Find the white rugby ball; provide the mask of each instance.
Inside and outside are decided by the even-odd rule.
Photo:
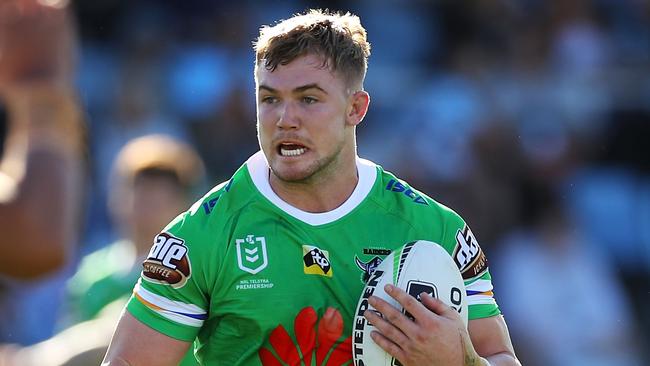
[[[445,249],[438,244],[430,241],[420,240],[404,245],[387,256],[371,275],[361,295],[356,309],[352,332],[354,366],[400,366],[399,362],[377,345],[370,336],[371,332],[376,329],[372,324],[368,323],[363,314],[366,310],[376,311],[368,302],[368,298],[373,295],[386,301],[399,309],[404,310],[394,299],[385,293],[384,288],[385,284],[392,284],[402,289],[416,298],[423,292],[428,293],[444,302],[458,311],[466,327],[468,320],[467,295],[463,280],[458,268],[449,254]]]

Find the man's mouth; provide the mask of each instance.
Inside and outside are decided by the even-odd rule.
[[[278,149],[281,156],[290,157],[294,157],[299,156],[303,154],[307,151],[307,148],[301,145],[290,143],[283,143],[279,145]]]

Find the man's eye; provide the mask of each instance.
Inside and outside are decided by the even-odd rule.
[[[303,102],[307,104],[313,104],[317,102],[318,100],[316,98],[312,97],[303,97]]]
[[[272,104],[276,102],[277,102],[277,98],[276,98],[272,96],[266,96],[261,98],[261,102],[265,104]]]

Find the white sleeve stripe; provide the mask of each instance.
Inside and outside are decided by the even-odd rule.
[[[491,280],[486,280],[480,279],[468,284],[466,284],[466,290],[469,292],[488,292],[493,290],[493,286]]]
[[[475,305],[495,305],[496,307],[496,302],[494,298],[492,296],[480,295],[475,295],[471,296],[468,296],[467,300],[468,302],[468,306]]]
[[[197,327],[201,326],[207,316],[207,312],[193,304],[189,304],[178,301],[171,300],[159,295],[153,293],[143,288],[138,281],[134,289],[134,296],[143,304],[160,315],[166,318],[181,324]]]
[[[166,310],[187,313],[197,315],[206,314],[206,311],[196,305],[168,299],[168,298],[155,294],[147,290],[138,282],[134,288],[134,292],[138,293],[141,297],[149,302]]]

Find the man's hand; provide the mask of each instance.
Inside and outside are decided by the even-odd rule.
[[[74,85],[74,72],[77,45],[74,24],[67,8],[68,0],[0,0],[0,102],[4,104],[9,113],[10,128],[11,132],[6,146],[13,144],[12,137],[19,134],[28,134],[30,145],[46,146],[49,148],[73,150],[76,154],[82,147],[84,125],[81,117]]]
[[[32,83],[47,84],[54,87],[67,88],[71,85],[73,76],[76,41],[72,22],[69,20],[70,15],[66,8],[67,0],[1,0],[0,5],[0,92],[6,92],[20,86],[26,86]]]
[[[448,366],[463,366],[484,365],[483,361],[473,348],[469,335],[458,313],[449,306],[425,293],[420,294],[421,303],[401,289],[391,285],[387,285],[384,290],[408,311],[414,318],[413,320],[397,309],[383,300],[374,296],[369,298],[369,303],[377,310],[382,313],[383,318],[371,311],[366,311],[364,315],[379,331],[373,331],[370,336],[380,347],[397,359],[405,366],[441,365]]]
[[[79,228],[82,205],[83,180],[84,124],[73,81],[76,40],[74,25],[66,8],[67,0],[0,0],[0,101],[7,110],[8,128],[4,152],[0,157],[0,231],[4,237],[0,245],[3,254],[0,258],[0,273],[16,278],[32,279],[61,268],[68,259]]]

